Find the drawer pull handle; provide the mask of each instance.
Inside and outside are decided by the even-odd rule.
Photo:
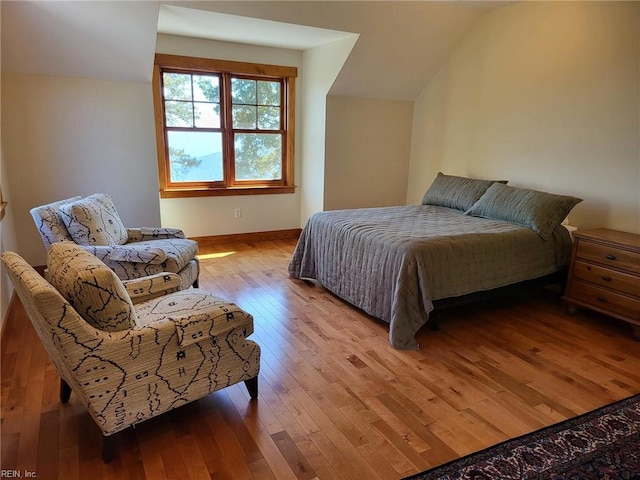
[[[616,260],[616,256],[612,254],[607,254],[605,257],[606,259],[611,260]]]
[[[609,282],[613,281],[612,280],[612,278],[610,276],[604,275],[600,278],[604,281]]]
[[[602,296],[598,296],[597,299],[601,302],[605,303],[607,302],[607,298]]]

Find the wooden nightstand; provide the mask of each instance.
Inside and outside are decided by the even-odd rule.
[[[569,313],[573,313],[576,306],[585,307],[617,318],[631,324],[636,339],[640,340],[640,235],[606,229],[595,229],[574,232],[574,243],[567,284],[563,298],[569,305]]]

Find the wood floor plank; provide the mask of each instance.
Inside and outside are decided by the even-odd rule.
[[[392,474],[398,475],[403,472],[411,470],[412,467],[406,458],[372,423],[379,421],[377,416],[372,420],[368,414],[368,410],[358,410],[346,407],[341,410],[366,436],[368,442],[356,448],[364,453],[363,455],[381,475],[382,478],[393,478]]]
[[[58,450],[58,471],[57,478],[72,480],[80,480],[79,455],[77,446],[72,446],[68,447],[63,447]]]
[[[421,329],[416,337],[422,348],[417,351],[394,350],[388,343],[388,326],[344,302],[318,284],[288,278],[287,265],[296,243],[290,239],[264,242],[213,245],[202,250],[200,287],[238,304],[254,315],[254,339],[262,348],[258,400],[251,400],[243,383],[235,385],[118,434],[116,459],[106,466],[101,459],[102,438],[99,429],[74,394],[64,406],[58,399],[58,376],[19,302],[13,302],[1,340],[1,371],[2,468],[34,471],[40,479],[205,479],[290,480],[397,479],[640,392],[640,343],[633,341],[624,325],[603,315],[582,311],[571,317],[554,290],[534,290],[517,298],[487,301],[435,312],[441,330]]]
[[[58,461],[59,457],[58,450],[58,440],[59,410],[53,410],[42,413],[39,429],[41,433],[39,438],[37,462],[38,470],[38,475],[47,478],[55,478],[58,472]]]
[[[277,480],[268,464],[264,458],[250,464],[249,465],[254,478],[258,478],[266,480]]]
[[[316,473],[309,463],[298,448],[293,440],[289,436],[286,431],[282,431],[276,433],[271,436],[274,442],[286,460],[298,480],[310,480],[316,477]]]

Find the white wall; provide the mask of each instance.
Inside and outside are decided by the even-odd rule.
[[[0,333],[4,325],[4,321],[7,314],[9,305],[14,289],[5,271],[4,265],[0,263]],[[0,253],[9,250],[14,250],[16,246],[15,237],[15,229],[13,226],[13,217],[7,209],[4,217],[0,223]],[[5,172],[4,151],[2,144],[2,119],[0,114],[0,188],[2,192],[2,199],[5,203],[10,200],[10,193],[7,176]],[[2,105],[2,80],[0,75],[0,105]],[[0,18],[2,9],[0,6]]]
[[[570,215],[572,223],[581,228],[602,226],[640,233],[640,32],[640,2],[519,2],[485,13],[463,38],[450,58],[415,102],[408,203],[418,203],[438,171],[484,178],[506,178],[513,185],[578,196],[585,200]]]
[[[2,74],[2,133],[3,160],[11,191],[11,211],[17,240],[16,251],[33,265],[45,265],[46,259],[45,250],[29,212],[31,207],[72,196],[103,192],[111,195],[126,226],[152,226],[160,224],[158,193],[157,166],[151,85],[146,82],[121,82],[49,76]]]
[[[326,127],[332,120],[327,115],[327,95],[356,41],[358,36],[354,36],[304,51],[304,72],[302,101],[305,109],[302,125],[303,156],[301,182],[301,208],[300,225],[303,226],[312,214],[324,210],[324,194],[326,186],[325,170]]]
[[[14,220],[12,210],[11,191],[9,187],[8,178],[6,174],[6,162],[4,162],[4,152],[0,134],[0,184],[3,200],[8,203],[5,215],[0,224],[0,253],[7,251],[15,251],[17,247],[15,233]],[[0,332],[7,314],[9,305],[14,289],[5,270],[3,263],[0,267]],[[0,133],[1,131],[1,118],[0,120]]]
[[[413,102],[346,97],[342,96],[328,96],[327,103],[326,151],[324,206],[326,210],[367,207],[402,205],[406,202],[413,108]]]

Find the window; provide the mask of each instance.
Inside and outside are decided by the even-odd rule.
[[[192,196],[279,193],[293,193],[294,100],[296,68],[156,54],[153,82],[160,190],[162,198]]]

